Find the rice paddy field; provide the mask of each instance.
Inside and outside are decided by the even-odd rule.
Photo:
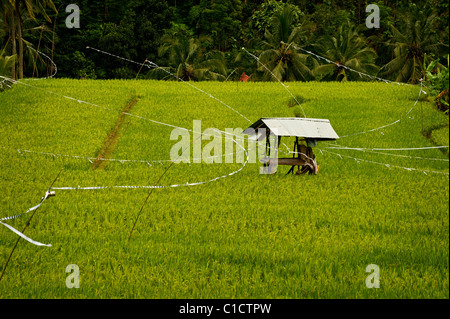
[[[0,298],[49,299],[133,298],[158,299],[330,299],[449,299],[449,215],[448,148],[435,148],[448,145],[448,117],[434,109],[419,87],[380,83],[289,83],[289,90],[302,100],[302,107],[309,118],[328,119],[341,138],[335,142],[320,142],[314,150],[320,169],[318,175],[286,175],[289,167],[280,167],[275,175],[259,175],[260,164],[237,162],[239,150],[234,149],[236,160],[231,163],[181,163],[170,166],[171,150],[178,140],[170,138],[175,126],[193,130],[193,120],[201,120],[201,129],[244,129],[263,117],[292,117],[299,112],[299,106],[289,107],[290,95],[279,83],[195,83],[205,94],[182,82],[134,81],[49,80],[23,81],[0,95],[0,219],[24,213],[39,203],[56,176],[61,173],[53,186],[56,196],[48,198],[36,212],[24,234],[34,240],[52,247],[35,246],[21,238],[8,264],[6,263],[19,236],[0,224],[0,271],[5,271],[0,286]],[[69,289],[66,284],[68,264],[79,266],[79,288]],[[379,288],[368,288],[366,267],[372,264],[379,266]],[[22,232],[32,212],[21,217],[3,222]],[[293,140],[284,139],[280,151],[293,150]],[[153,189],[122,186],[180,186]],[[100,153],[114,161],[95,162]],[[209,140],[202,140],[201,147],[206,148]]]

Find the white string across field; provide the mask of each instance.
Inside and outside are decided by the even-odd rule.
[[[91,190],[114,189],[157,189],[172,188],[194,186],[202,185],[214,182],[235,175],[243,170],[248,162],[249,158],[247,150],[235,140],[232,134],[217,129],[214,131],[225,135],[224,139],[231,139],[236,145],[240,147],[246,156],[246,159],[243,164],[239,169],[228,174],[219,176],[209,180],[191,183],[189,182],[177,184],[165,185],[145,185],[133,186],[129,185],[113,186],[75,187],[52,187],[53,190],[67,191],[74,190]],[[40,207],[47,198],[49,193],[47,192],[44,198],[39,205],[29,209],[25,213],[0,219],[0,224],[6,227],[27,241],[38,246],[51,246],[49,245],[45,245],[31,239],[13,227],[3,222],[3,221],[12,220],[23,216],[28,213],[33,211]],[[201,132],[196,132],[192,130],[169,124],[157,121],[150,120],[139,116],[136,117],[163,125],[196,133],[202,136],[209,135]],[[98,105],[84,101],[78,100],[76,102],[88,104],[92,106],[99,107]],[[57,156],[56,154],[46,153],[39,153],[41,154]],[[91,158],[87,158],[76,156],[76,158],[83,159],[87,159],[91,160]],[[73,98],[65,96],[62,97],[72,100],[77,100]],[[16,81],[13,83],[23,84],[22,82]],[[123,113],[127,115],[133,115],[128,113]],[[48,93],[55,94],[53,91]],[[70,158],[74,156],[66,156]],[[34,87],[32,86],[27,84],[27,86]]]
[[[159,69],[167,73],[168,75],[173,77],[200,92],[215,100],[229,109],[236,113],[241,117],[245,119],[247,122],[252,123],[248,118],[238,111],[232,107],[221,100],[217,98],[211,94],[201,89],[189,82],[182,79],[164,68],[160,67],[155,63],[146,59],[144,63],[145,67]],[[87,48],[98,52],[104,54],[123,60],[129,62],[136,64],[140,64],[137,62],[129,59],[123,58],[105,51],[104,51],[88,46]]]
[[[361,78],[366,77],[372,80],[380,81],[389,84],[393,84],[411,86],[420,86],[420,88],[418,96],[412,107],[403,115],[398,119],[390,123],[371,129],[346,135],[340,136],[340,139],[358,135],[369,134],[367,133],[376,132],[399,123],[407,117],[411,120],[410,114],[417,105],[422,94],[427,94],[424,90],[423,80],[421,79],[419,84],[413,84],[397,82],[385,79],[362,72],[333,61],[327,58],[315,53],[293,45],[295,49],[302,51],[311,56],[330,64],[334,64],[351,72],[357,73]],[[440,146],[436,147],[427,147],[407,148],[389,149],[375,148],[371,149],[355,148],[355,150],[365,151],[367,152],[381,150],[420,150],[436,148],[442,149],[450,147],[448,146]],[[281,80],[262,63],[258,57],[251,53],[245,48],[242,49],[264,67],[277,81],[281,83],[291,96],[294,96],[287,86],[283,84]],[[447,161],[449,160],[438,158],[426,158],[409,156],[409,158],[442,161]],[[386,153],[383,153],[383,155],[406,157],[405,155],[398,155]],[[292,151],[286,146],[288,150],[287,154],[299,154],[298,152]],[[334,147],[330,147],[333,149],[351,149],[343,146],[342,148]],[[326,147],[321,148],[326,150]],[[299,105],[298,101],[296,100]]]
[[[219,176],[206,181],[181,183],[168,185],[140,185],[136,186],[128,185],[105,186],[83,187],[54,187],[51,189],[64,191],[75,190],[91,190],[114,189],[158,189],[182,187],[197,186],[214,182],[234,175],[242,171],[250,159],[247,150],[234,139],[234,135],[227,132],[215,129],[217,133],[225,135],[225,139],[231,139],[233,143],[240,147],[246,156],[244,163],[239,169],[228,174]],[[45,89],[6,77],[0,76],[5,81],[9,81],[10,83],[24,85],[31,88],[42,90],[50,94],[80,103],[110,111],[118,111],[85,101],[61,94]],[[8,217],[0,219],[0,224],[6,227],[29,242],[39,246],[48,246],[35,241],[29,238],[8,224],[3,223],[3,221],[15,219],[35,210],[42,205],[44,201],[49,197],[46,195],[40,204],[30,209],[22,214]],[[120,112],[121,114],[134,117],[154,123],[199,134],[203,136],[208,134],[197,132],[178,126],[142,117],[126,112]],[[236,110],[212,95],[185,81],[178,79],[210,97],[238,114],[249,122],[251,121]],[[56,157],[66,157],[82,159],[86,159],[92,162],[94,158],[56,154],[48,152],[32,152],[43,155],[48,155]],[[150,161],[113,160],[109,161],[130,162],[144,162],[148,164]],[[21,151],[30,153],[33,151],[16,149],[22,155]],[[0,148],[7,149],[11,148],[1,146]],[[176,77],[176,76],[165,70],[168,73]],[[155,63],[154,66],[160,68]],[[157,161],[161,163],[162,159]],[[165,160],[169,162],[173,160]],[[127,59],[130,62],[134,62]]]
[[[172,76],[214,99],[224,105],[238,114],[249,122],[252,122],[239,112],[230,106],[206,92],[188,82],[182,80],[172,73],[150,61],[147,60],[143,63],[149,68],[158,68]],[[352,69],[345,66],[341,66],[353,72],[357,72],[360,76],[364,75],[370,78],[382,81],[386,83],[396,83],[400,85],[407,85],[405,84],[391,81],[366,74]],[[360,132],[344,136],[341,136],[341,138],[355,135],[364,134],[375,131],[377,131],[400,122],[400,120],[397,120],[389,124],[384,125],[374,129]],[[115,55],[111,53],[94,48],[86,47],[101,53],[138,65],[142,65],[141,63]],[[115,161],[123,163],[128,162],[139,162],[148,164],[154,161],[143,160],[139,160],[109,159],[109,161]],[[42,152],[41,154],[51,155],[57,157],[63,156],[64,157],[68,157],[86,159],[90,161],[95,160],[91,158],[48,153]],[[306,52],[307,53],[312,55],[329,63],[335,63],[328,59],[309,51],[300,48],[296,48]],[[421,88],[418,98],[411,109],[406,113],[405,117],[410,113],[418,102],[421,94],[426,92],[423,91],[421,82]],[[93,106],[100,107],[100,106],[87,102],[79,100],[66,96],[62,96],[62,97],[75,100],[79,103],[85,103]],[[286,85],[272,73],[271,73],[283,86],[288,91],[291,96],[295,98]],[[259,58],[249,52],[244,48],[243,48],[247,53],[253,57],[260,63]],[[298,152],[293,152],[285,145],[288,150],[288,154],[294,154]],[[164,124],[153,120],[145,119],[158,124]],[[160,163],[167,160],[158,160]],[[135,116],[135,115],[124,113],[127,115]],[[26,152],[33,152],[31,151],[23,150]],[[53,94],[58,94],[53,92],[49,92]],[[20,153],[21,150],[16,150]]]
[[[4,221],[9,221],[23,216],[29,213],[37,210],[51,195],[52,194],[50,190],[46,192],[46,193],[39,204],[29,209],[24,213],[21,214],[0,219],[0,224],[11,230],[13,232],[27,241],[37,246],[42,246],[51,247],[51,244],[43,244],[32,239],[24,235],[24,234],[8,224],[4,223]]]
[[[403,169],[409,171],[423,172],[425,175],[432,174],[436,174],[445,175],[449,178],[449,173],[438,171],[427,170],[423,169],[419,169],[394,165],[385,163],[367,160],[368,159],[357,158],[325,150],[322,150],[323,152],[335,155],[341,158],[341,159],[344,158],[351,159],[355,161],[359,164],[360,162],[364,162],[368,163],[373,164],[384,166],[388,168],[394,168]]]
[[[158,68],[201,92],[218,101],[244,118],[250,123],[250,120],[233,108],[210,94],[187,82],[180,79],[175,75],[163,68],[150,61],[146,60],[149,64],[144,64],[149,68]],[[16,149],[20,154],[21,151],[31,153],[30,152],[57,157],[69,157],[89,160],[91,162],[98,159],[93,158],[73,155],[54,154],[47,152],[39,152],[33,151]],[[116,159],[101,159],[101,160],[114,162],[127,163],[144,163],[148,164],[156,162],[162,163],[163,162],[168,162],[171,160],[138,160]],[[88,47],[88,48],[107,55],[138,65],[142,65],[141,63],[115,55],[111,53],[94,48]],[[340,138],[351,136],[377,131],[400,122],[400,119],[389,124],[373,129],[343,136]],[[370,78],[382,81],[386,83],[396,83],[402,85],[406,85],[403,83],[394,82],[369,75],[352,69],[345,66],[341,66],[351,71]],[[47,92],[61,96],[65,98],[77,101],[78,103],[82,103],[112,111],[117,111],[106,108],[84,101],[65,96],[46,90]],[[326,58],[306,50],[300,49],[312,55],[329,63],[333,62]],[[423,91],[421,81],[421,89],[419,93],[419,96],[413,106],[405,115],[406,117],[411,112],[418,102],[421,94],[426,92]],[[170,124],[167,124],[137,116],[132,114],[124,113],[124,114],[137,117],[159,124],[171,126]],[[295,98],[287,86],[286,86],[277,78],[278,80],[289,93],[289,94]],[[260,63],[259,58],[249,52],[244,48],[243,48],[247,53],[256,59]],[[298,153],[290,150],[288,146],[284,144],[288,151],[287,154],[294,154]],[[271,74],[276,78],[276,77],[272,72]],[[34,88],[41,89],[38,86]],[[11,79],[4,78],[10,81]],[[57,70],[56,65],[55,66],[55,70]]]
[[[363,72],[358,71],[330,60],[329,59],[307,50],[296,47],[294,44],[293,47],[319,59],[331,64],[335,64],[337,67],[341,67],[347,69],[348,71],[358,73],[361,77],[365,76],[372,80],[381,81],[388,84],[392,84],[414,86],[418,86],[411,84],[396,82],[370,75]],[[343,138],[360,135],[382,130],[383,129],[392,126],[401,122],[402,118],[409,116],[409,115],[418,103],[422,94],[427,94],[423,89],[424,85],[422,79],[420,82],[420,89],[419,94],[414,104],[405,115],[398,119],[390,123],[371,129],[346,135],[340,136],[341,140]],[[268,69],[266,65],[262,63],[258,57],[248,51],[246,48],[241,48],[252,57],[266,69],[277,81],[283,85],[283,86],[295,100],[300,107],[301,105],[295,97],[293,93],[289,89],[289,87],[284,84],[275,74]]]
[[[294,100],[301,109],[304,116],[306,118],[307,116],[301,104],[296,97],[292,93],[289,89],[271,70],[264,64],[263,64],[257,56],[251,53],[244,47],[243,46],[242,50],[252,57],[259,63],[260,63],[262,67],[266,69],[271,75],[272,76],[281,84]]]
[[[449,162],[449,159],[441,158],[435,158],[415,156],[391,153],[381,152],[382,151],[409,151],[430,150],[437,149],[441,150],[450,148],[447,146],[423,147],[417,148],[355,148],[340,146],[336,144],[334,146],[317,148],[320,150],[346,150],[357,151],[367,153],[378,154],[387,156],[400,157],[412,159],[431,161],[436,161]]]
[[[92,103],[56,93],[51,91],[22,82],[9,79],[16,84],[21,84],[33,88],[46,91],[47,93],[55,95],[80,103],[110,111],[118,112],[122,114],[134,117],[160,125],[171,127],[171,128],[183,130],[204,136],[210,136],[202,132],[197,132],[193,130],[175,125],[153,120],[126,112],[122,112]],[[199,182],[197,183],[190,183],[162,186],[110,186],[88,187],[85,188],[81,187],[75,187],[53,188],[54,189],[83,189],[90,190],[95,189],[118,188],[161,188],[185,186],[192,186],[204,184],[208,182]],[[214,130],[222,135],[223,133],[225,139],[229,139],[239,147],[240,147],[246,156],[246,160],[240,169],[229,174],[212,179],[211,181],[215,181],[222,178],[233,175],[241,171],[248,162],[249,157],[246,149],[234,139],[234,135],[230,133],[216,129]],[[57,157],[64,157],[90,160],[88,161],[98,160],[95,158],[71,155],[57,154],[46,152],[40,152],[27,150],[15,149],[17,151],[22,155],[22,152],[39,154]],[[116,159],[102,159],[106,161],[114,161],[123,163],[128,162],[150,163],[153,162],[171,162],[174,160],[138,160]],[[9,147],[0,146],[0,148],[7,149],[14,149]],[[217,156],[211,156],[212,158]],[[2,78],[6,77],[0,76]]]
[[[106,162],[114,162],[122,164],[130,163],[141,164],[145,164],[151,166],[156,164],[160,164],[174,162],[170,159],[161,159],[135,160],[125,159],[103,158],[99,158],[84,156],[62,154],[45,152],[36,151],[23,149],[18,149],[10,147],[0,146],[1,149],[10,150],[16,152],[22,156],[27,153],[31,154],[35,154],[45,156],[56,158],[63,158],[83,160],[88,161],[93,165],[95,161]],[[193,157],[191,160],[194,162],[204,160],[212,160],[217,158],[230,156],[236,153],[232,152],[218,155],[203,156],[200,158]],[[248,150],[244,148],[242,152],[244,153]],[[237,152],[241,152],[239,149]]]
[[[42,52],[38,51],[37,51],[33,48],[30,47],[31,50],[43,56],[50,61],[51,65],[52,63],[53,72],[50,76],[39,78],[24,79],[24,80],[31,81],[43,80],[53,78],[55,77],[58,71],[57,65],[56,65],[52,59]],[[11,79],[6,77],[1,76],[0,78],[2,79],[0,82],[0,90],[6,88],[4,87],[10,88],[14,83],[15,82]]]
[[[76,187],[52,187],[52,189],[64,191],[81,190],[126,189],[158,189],[182,187],[202,185],[220,180],[234,175],[242,171],[245,167],[249,160],[249,155],[246,149],[234,140],[234,135],[220,130],[216,130],[218,133],[223,134],[241,148],[246,155],[246,159],[241,168],[228,174],[205,181],[190,183],[189,182],[169,185],[143,185],[139,186],[123,185],[108,186]],[[203,135],[204,133],[191,130],[171,124],[161,122],[126,112],[122,112],[95,104],[58,93],[6,77],[0,76],[3,80],[2,83],[8,82],[13,84],[17,84],[44,91],[50,94],[58,96],[78,103],[116,112],[160,125],[176,128]],[[331,146],[318,149],[323,152],[335,155],[344,158],[352,159],[358,162],[366,162],[372,164],[380,165],[390,168],[395,168],[404,169],[408,171],[417,171],[427,174],[443,174],[448,176],[450,173],[413,168],[402,167],[380,162],[376,162],[328,151],[328,149],[349,150],[353,149],[343,146]],[[149,68],[153,68],[162,70],[171,76],[186,84],[220,103],[240,116],[250,123],[252,122],[237,110],[210,94],[189,82],[183,80],[167,70],[150,61],[146,60],[144,65]],[[14,232],[29,242],[39,246],[48,246],[32,240],[9,225],[2,222],[18,218],[37,209],[48,199],[50,190],[49,190],[38,205],[26,211],[25,213],[0,219],[1,224]],[[26,153],[32,153],[49,156],[71,158],[92,161],[99,159],[85,156],[55,154],[50,152],[42,152],[17,149],[9,147],[0,146],[0,148],[5,149],[16,150],[19,154]],[[368,152],[389,151],[418,150],[431,149],[431,147],[419,147],[417,148],[399,148],[395,149],[371,148],[352,148],[356,151]],[[172,160],[139,160],[117,159],[100,159],[106,161],[125,163],[144,163],[148,164],[158,162],[172,162]],[[402,119],[400,119],[377,128],[343,136],[341,138],[373,132],[399,123]],[[376,77],[339,65],[353,72],[357,72],[361,77],[366,76],[374,80],[382,81],[386,83],[396,83],[400,85],[405,85],[407,84],[394,82]],[[87,47],[100,53],[105,54],[138,65],[143,65],[142,63],[130,60],[95,48]],[[264,66],[291,95],[302,109],[303,113],[306,115],[301,105],[286,85]],[[402,118],[408,116],[417,104],[422,93],[427,94],[423,89],[423,85],[421,81],[419,96],[414,104],[411,108]],[[376,153],[386,155],[406,157],[427,160],[438,160],[449,161],[444,159],[437,159],[417,157],[413,157],[406,155],[383,153]],[[329,63],[334,63],[327,59],[307,50],[299,49]],[[49,78],[53,78],[57,72],[56,64],[47,56],[40,53],[50,60],[54,67],[55,72]],[[246,52],[262,64],[260,59],[243,48]],[[298,152],[293,152],[284,144],[288,150],[288,154],[298,154]],[[432,147],[435,148],[448,148],[448,146]]]
[[[53,78],[57,75],[58,71],[58,69],[56,63],[48,56],[42,52],[38,51],[34,50],[36,49],[30,48],[39,54],[43,56],[47,59],[49,60],[52,65],[54,71],[52,72],[54,73],[47,77],[38,78],[24,79],[25,80],[43,80]]]

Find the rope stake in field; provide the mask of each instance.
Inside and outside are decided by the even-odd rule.
[[[9,225],[5,224],[2,222],[0,222],[3,225],[17,234],[19,237],[16,242],[3,268],[2,272],[0,276],[0,283],[5,273],[7,267],[18,244],[21,238],[22,238],[36,245],[41,246],[45,246],[49,247],[52,245],[46,245],[32,240],[26,236],[24,234],[25,231],[30,224],[37,211],[40,206],[40,204],[33,212],[22,231],[21,233]],[[51,189],[55,183],[58,179],[62,172],[62,168],[60,171],[49,187],[48,190],[45,195],[41,200],[41,204],[50,196],[52,196]]]
[[[28,237],[23,234],[24,231],[21,232],[16,229],[13,227],[3,222],[3,221],[7,221],[19,218],[29,213],[37,211],[48,198],[55,195],[55,193],[50,190],[52,188],[48,188],[50,189],[47,191],[39,204],[29,209],[24,213],[18,215],[2,218],[0,220],[0,224],[6,227],[18,235],[22,238],[31,243],[38,246],[42,246],[51,247],[51,244],[43,244],[32,239]],[[26,224],[28,225],[30,221]]]
[[[18,215],[2,218],[1,217],[0,222],[3,221],[11,220],[16,219],[25,215],[38,209],[50,196],[54,196],[54,193],[49,190],[49,191],[46,192],[45,196],[44,196],[39,204],[29,209],[24,213]]]

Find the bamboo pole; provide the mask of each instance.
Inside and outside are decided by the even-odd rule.
[[[16,242],[8,258],[6,263],[0,276],[0,283],[5,273],[7,267],[16,248],[21,238],[22,237],[19,237]],[[32,214],[28,220],[25,226],[22,231],[22,235],[30,224],[32,222],[31,221],[35,215],[39,208],[39,206]],[[61,174],[62,173],[62,169],[61,169],[57,176],[51,184],[49,188],[49,190],[51,189]]]

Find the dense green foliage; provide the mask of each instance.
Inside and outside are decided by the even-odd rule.
[[[449,65],[448,54],[447,57],[447,66],[443,66],[440,68],[435,68],[439,63],[439,59],[433,61],[428,65],[426,65],[427,59],[425,56],[425,60],[424,69],[426,70],[425,83],[429,86],[431,95],[433,96],[437,106],[439,109],[447,113],[449,112]]]
[[[2,0],[0,7],[0,47],[8,47],[4,56],[14,56],[22,44],[22,51],[30,53],[19,54],[19,64],[23,57],[25,78],[32,76],[37,62],[37,72],[42,75],[52,74],[51,65],[46,61],[32,52],[31,48],[38,49],[53,58],[58,66],[59,77],[82,78],[134,78],[138,67],[85,50],[87,46],[95,47],[138,62],[148,59],[162,66],[178,69],[181,64],[170,57],[157,55],[160,47],[165,45],[163,39],[172,35],[174,29],[186,29],[192,42],[202,41],[202,49],[189,65],[201,64],[212,59],[206,55],[210,51],[222,52],[223,59],[217,60],[221,71],[225,64],[225,72],[212,71],[217,75],[224,73],[222,78],[236,80],[245,71],[253,79],[274,80],[249,56],[242,56],[241,48],[245,47],[261,56],[283,80],[338,79],[348,79],[340,70],[333,71],[331,66],[322,66],[312,59],[308,60],[290,45],[289,52],[284,52],[281,41],[317,52],[317,45],[321,47],[320,52],[330,59],[341,60],[340,56],[346,44],[334,42],[346,40],[342,28],[348,25],[350,30],[354,30],[349,44],[355,46],[353,54],[363,51],[361,65],[349,55],[342,63],[350,65],[361,71],[370,71],[373,76],[380,69],[383,76],[393,80],[417,83],[423,75],[424,53],[434,60],[440,58],[442,63],[448,52],[448,4],[444,1],[423,0],[419,1],[401,0],[385,2],[376,2],[380,9],[381,20],[379,29],[369,29],[365,26],[367,1],[315,1],[293,0],[288,1],[224,0],[190,0],[184,1],[168,0],[133,0],[129,1],[109,0],[83,0],[78,3],[81,10],[81,29],[68,29],[65,24],[66,15],[65,8],[72,2],[67,0],[24,1]],[[195,80],[220,79],[203,72],[204,77],[194,76]],[[286,10],[292,12],[287,20],[276,19]],[[18,36],[15,31],[23,32],[23,41],[10,41]],[[10,28],[20,20],[22,28]],[[18,9],[10,3],[23,3]],[[319,67],[314,78],[310,73]],[[200,39],[206,37],[210,40],[204,42]],[[144,72],[142,76],[155,76]]]
[[[249,164],[238,174],[200,186],[156,190],[145,207],[131,240],[127,241],[133,223],[149,191],[140,189],[119,189],[59,191],[42,206],[27,229],[26,235],[53,247],[37,247],[21,239],[0,284],[0,298],[431,298],[449,298],[449,199],[448,156],[435,149],[403,152],[362,152],[354,150],[336,150],[343,158],[324,149],[315,151],[320,168],[318,176],[283,176],[288,168],[284,167],[275,175],[259,175],[259,164]],[[167,166],[170,150],[176,142],[169,139],[172,129],[143,119],[150,119],[192,129],[192,119],[202,119],[202,128],[245,128],[250,123],[217,101],[181,82],[58,80],[25,81],[0,95],[0,153],[1,217],[16,215],[37,204],[60,169],[65,168],[55,187],[74,186],[154,185]],[[340,137],[371,129],[402,119],[397,124],[369,133],[341,138],[337,143],[350,147],[397,148],[448,145],[448,118],[423,99],[406,115],[419,95],[419,87],[359,82],[297,82],[288,84],[294,95],[303,97],[303,108],[310,117],[329,119]],[[198,82],[198,87],[222,100],[252,120],[265,116],[292,116],[293,108],[288,107],[289,97],[278,83],[234,83]],[[142,118],[127,116],[112,158],[145,161],[141,163],[111,162],[102,170],[93,170],[93,164],[84,159],[35,153],[39,152],[95,158],[124,107],[135,95],[140,99],[130,112]],[[161,182],[166,185],[209,180],[240,168],[242,164],[178,164],[171,168]],[[17,238],[11,231],[0,225],[0,267],[1,271]],[[366,267],[369,263],[380,265],[380,289],[366,289]],[[66,268],[70,263],[80,266],[80,289],[66,289]],[[28,216],[7,222],[21,230]],[[431,130],[431,140],[424,137],[421,130],[422,123],[425,131]],[[78,103],[78,99],[94,103],[100,107]],[[292,149],[293,141],[285,139],[286,144]],[[319,143],[319,149],[331,144]],[[394,166],[419,169],[412,171]],[[76,98],[70,101],[60,95]]]

